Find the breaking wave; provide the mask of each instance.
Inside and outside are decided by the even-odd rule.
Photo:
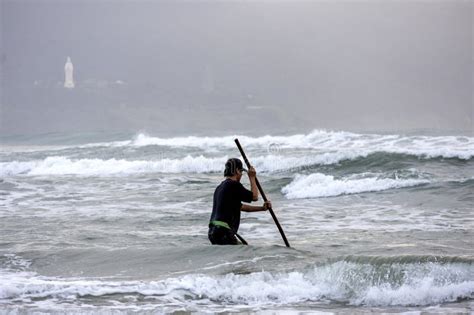
[[[315,130],[308,134],[301,134],[289,136],[265,136],[259,137],[237,136],[215,137],[193,137],[161,138],[148,136],[144,134],[137,135],[135,139],[127,143],[123,142],[116,144],[139,146],[157,145],[181,147],[216,147],[233,148],[235,145],[233,140],[238,137],[243,146],[276,149],[312,149],[320,151],[325,151],[337,149],[361,152],[366,155],[377,152],[382,152],[413,155],[431,159],[437,157],[467,159],[474,157],[474,138],[462,136],[413,136],[391,135],[361,134],[346,132],[338,132],[319,130]]]
[[[222,172],[224,163],[230,156],[207,157],[203,155],[187,155],[182,158],[165,158],[153,160],[142,160],[85,158],[79,159],[66,156],[51,156],[41,160],[21,161],[0,162],[0,176],[31,175],[68,175],[91,176],[128,175],[147,173],[211,173]],[[280,154],[263,155],[252,157],[252,162],[258,172],[268,173],[287,172],[299,172],[312,169],[319,166],[337,165],[343,162],[349,162],[343,167],[358,167],[375,163],[384,165],[392,161],[401,161],[407,156],[388,154],[376,154],[368,155],[363,152],[342,151],[338,152],[330,152],[300,156],[287,156]],[[375,185],[396,188],[400,185],[420,184],[414,181],[399,181],[365,180],[357,182],[339,181],[319,175],[313,175],[309,177],[298,176],[290,189],[300,186],[299,182],[312,185],[317,190],[319,184],[329,184],[334,190],[336,185],[351,190],[350,186],[360,186],[362,190],[366,190]]]
[[[283,187],[281,191],[288,199],[313,198],[322,197],[330,197],[348,194],[352,194],[382,191],[392,189],[417,186],[430,183],[429,179],[413,178],[381,178],[377,177],[355,178],[349,178],[335,179],[334,176],[318,173],[307,175],[296,175],[293,181],[289,184]]]
[[[37,161],[20,162],[18,161],[0,163],[0,176],[25,175],[71,175],[94,176],[123,175],[158,172],[165,173],[203,173],[220,171],[225,162],[226,158],[207,158],[203,156],[194,157],[188,156],[181,159],[165,159],[154,161],[132,161],[120,159],[110,159],[106,160],[98,159],[70,159],[66,157],[58,156],[60,157],[49,157],[43,160]]]
[[[0,176],[25,175],[77,175],[90,176],[113,175],[123,175],[143,173],[203,173],[222,172],[224,164],[228,156],[217,157],[193,156],[188,155],[179,159],[139,160],[109,159],[105,160],[96,158],[90,159],[73,159],[63,156],[58,156],[48,157],[43,160],[25,161],[0,162]],[[356,159],[361,156],[356,154],[332,153],[325,153],[317,155],[296,157],[278,155],[271,155],[261,156],[253,158],[253,164],[259,172],[275,172],[301,169],[318,165],[329,165],[339,163],[340,161]]]
[[[117,295],[129,296],[141,296],[153,303],[155,308],[165,308],[169,311],[176,310],[199,311],[199,304],[209,311],[209,304],[225,306],[230,310],[248,307],[282,306],[305,302],[319,302],[332,301],[352,305],[379,306],[426,306],[474,298],[474,265],[469,261],[447,261],[421,258],[405,261],[401,259],[383,259],[379,261],[368,259],[361,261],[346,259],[311,266],[302,270],[282,272],[258,272],[247,274],[236,274],[214,275],[196,274],[156,281],[117,281],[94,279],[71,279],[44,277],[28,272],[0,272],[0,302],[5,303],[22,301],[29,303],[46,299],[55,301],[58,305],[75,301],[75,305],[87,305],[87,297],[94,297],[106,300],[114,299],[114,306],[121,306]],[[123,302],[122,307],[127,307],[127,303]]]
[[[333,152],[337,150],[346,154],[362,156],[380,152],[395,154],[403,154],[415,156],[422,158],[456,158],[466,160],[474,158],[474,138],[465,136],[415,136],[393,135],[361,134],[339,131],[315,130],[307,134],[299,134],[287,136],[273,136],[269,135],[257,137],[242,136],[204,137],[193,136],[166,138],[155,137],[140,133],[130,140],[97,143],[75,146],[81,148],[108,147],[126,147],[165,146],[176,148],[188,147],[214,150],[235,148],[234,138],[238,138],[243,146],[250,149],[267,149],[270,154],[278,150],[309,149],[318,152]]]
[[[211,137],[199,137],[191,136],[187,137],[165,138],[153,137],[143,134],[139,134],[132,140],[128,142],[117,142],[116,145],[123,145],[146,146],[150,145],[198,147],[235,147],[233,139],[238,138],[243,145],[253,147],[267,147],[273,144],[278,146],[282,149],[296,149],[300,148],[324,150],[338,148],[365,149],[370,148],[371,152],[382,152],[419,155],[423,155],[427,157],[443,157],[447,158],[456,157],[463,159],[468,159],[474,156],[474,138],[462,136],[413,136],[393,135],[359,134],[347,132],[339,132],[319,130],[315,130],[308,134],[300,134],[288,136],[272,136],[268,135],[259,137],[237,136]]]

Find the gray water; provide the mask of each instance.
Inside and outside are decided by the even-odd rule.
[[[416,136],[360,134],[316,130],[308,134],[277,136],[239,136],[291,245],[287,249],[269,213],[243,213],[239,233],[249,242],[249,246],[211,246],[206,238],[214,188],[222,181],[223,165],[227,158],[239,156],[231,135],[224,137],[193,137],[163,138],[145,134],[104,136],[48,136],[31,139],[10,138],[3,144],[0,156],[0,313],[55,312],[59,313],[202,312],[301,312],[354,313],[385,312],[474,313],[474,138],[463,136]],[[248,187],[248,178],[243,178],[243,184]]]

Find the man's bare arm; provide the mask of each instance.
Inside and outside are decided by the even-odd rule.
[[[250,181],[251,189],[253,196],[252,202],[253,201],[258,201],[258,189],[256,183],[256,172],[253,166],[251,166],[248,171],[249,181]]]
[[[271,203],[272,202],[268,201],[261,206],[253,206],[245,204],[242,205],[241,210],[241,211],[248,212],[252,212],[265,211],[271,208]]]

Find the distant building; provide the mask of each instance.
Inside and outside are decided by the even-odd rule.
[[[67,59],[64,69],[65,69],[65,78],[64,87],[66,88],[70,88],[70,89],[75,87],[73,76],[73,65],[69,56]]]

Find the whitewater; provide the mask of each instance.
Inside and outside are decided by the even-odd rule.
[[[363,134],[341,131],[315,130],[305,134],[281,135],[244,135],[163,137],[144,133],[92,137],[47,135],[32,138],[12,137],[2,143],[0,153],[0,313],[114,313],[146,312],[153,313],[264,312],[379,313],[384,312],[473,313],[474,306],[474,138],[463,135],[444,135]],[[249,242],[249,246],[223,247],[211,246],[206,236],[214,189],[223,179],[223,165],[229,157],[240,157],[234,141],[239,139],[253,165],[292,247],[286,249],[269,213],[243,213],[239,233]],[[243,178],[243,184],[248,187],[248,178]]]

